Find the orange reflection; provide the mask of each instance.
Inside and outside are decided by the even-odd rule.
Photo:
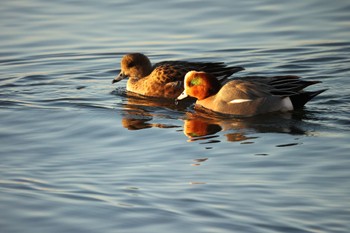
[[[129,130],[138,130],[150,128],[179,128],[182,126],[171,124],[175,122],[178,123],[178,119],[183,119],[183,132],[187,137],[189,142],[200,140],[207,140],[201,144],[216,143],[220,142],[224,137],[226,141],[232,142],[253,143],[252,139],[257,138],[249,135],[256,133],[273,132],[278,133],[284,133],[300,135],[307,133],[298,124],[304,116],[293,113],[275,113],[246,118],[237,118],[225,115],[220,115],[197,108],[193,109],[191,105],[194,102],[182,102],[178,105],[175,105],[173,100],[169,100],[155,99],[127,93],[128,94],[124,100],[122,112],[122,123],[123,127]],[[161,122],[152,122],[157,120]],[[170,124],[162,122],[171,122]],[[226,133],[221,134],[222,131]]]
[[[183,129],[184,127],[184,133],[187,137],[192,138],[205,136],[217,133],[217,132],[221,131],[221,127],[218,125],[213,123],[207,122],[202,119],[188,119],[190,120],[186,120],[185,119]]]
[[[221,131],[228,132],[224,135],[227,141],[234,142],[254,143],[248,140],[256,139],[258,137],[248,136],[249,134],[265,132],[286,133],[299,135],[301,134],[305,134],[305,131],[297,127],[295,121],[297,117],[291,113],[277,113],[245,118],[236,118],[228,116],[217,115],[210,112],[197,111],[193,113],[186,113],[186,118],[184,121],[184,134],[189,138],[189,142],[200,140],[206,140],[211,139],[216,135]],[[219,142],[217,139],[215,142]]]

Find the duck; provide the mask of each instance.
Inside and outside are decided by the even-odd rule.
[[[127,91],[146,96],[161,98],[174,99],[183,92],[183,83],[185,74],[189,71],[194,70],[202,70],[208,73],[215,75],[220,82],[223,82],[234,73],[235,73],[245,69],[242,67],[227,66],[224,62],[200,62],[178,61],[164,61],[152,65],[149,58],[145,55],[141,53],[131,53],[123,56],[121,60],[121,70],[118,76],[112,80],[112,84],[120,81],[125,78],[129,78],[127,82],[126,89]]]
[[[193,71],[186,73],[184,80],[184,91],[177,97],[176,102],[190,96],[196,98],[195,107],[203,108],[220,114],[240,116],[253,116],[273,112],[284,112],[291,111],[302,108],[311,99],[325,91],[326,89],[315,91],[303,91],[304,88],[314,84],[320,83],[320,81],[315,81],[303,80],[298,76],[291,75],[267,77],[261,76],[253,76],[241,77],[230,80],[223,85],[216,79],[214,75],[201,71]]]

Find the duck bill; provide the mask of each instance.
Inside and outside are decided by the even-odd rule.
[[[189,96],[187,95],[185,90],[175,99],[180,100],[181,100]]]
[[[118,76],[117,76],[112,80],[112,84],[113,84],[120,81],[128,76],[124,75],[123,71],[122,73],[121,71]]]

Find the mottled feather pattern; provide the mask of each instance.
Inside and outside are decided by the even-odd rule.
[[[121,65],[121,72],[113,81],[113,83],[117,82],[125,78],[129,78],[127,85],[127,90],[136,93],[147,96],[149,96],[175,99],[183,90],[183,81],[186,73],[192,70],[200,70],[214,75],[223,84],[227,78],[236,72],[243,70],[243,67],[228,67],[225,63],[213,62],[198,62],[176,61],[165,61],[157,63],[152,66],[148,57],[140,53],[133,53],[131,54],[127,54],[122,58]]]
[[[165,83],[171,81],[181,81],[184,79],[183,78],[188,70],[188,67],[186,70],[183,66],[169,63],[170,64],[164,63],[160,65],[157,64],[157,65],[154,69],[151,74],[152,77],[157,77],[156,81],[163,83]]]
[[[163,79],[167,79],[167,77],[177,77],[178,80],[182,80],[186,73],[192,70],[202,71],[213,74],[220,82],[225,80],[234,73],[244,69],[241,67],[227,67],[226,63],[218,62],[198,62],[176,61],[165,61],[157,63],[153,66],[153,72],[156,72],[157,75],[164,75]],[[165,70],[164,73],[159,72],[159,70]]]

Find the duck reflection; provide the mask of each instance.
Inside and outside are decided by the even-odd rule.
[[[180,116],[180,114],[176,115],[179,111],[184,111],[187,103],[187,106],[189,102],[182,103],[179,105],[175,105],[173,100],[163,99],[149,97],[145,97],[140,95],[129,92],[120,92],[116,94],[125,96],[125,100],[122,106],[122,123],[123,127],[129,130],[138,130],[150,128],[178,128],[182,126],[177,125],[162,123],[154,123],[151,121],[157,118],[166,120],[167,119],[178,119]],[[172,113],[175,115],[170,115]]]
[[[228,132],[224,134],[228,142],[241,142],[255,139],[258,137],[248,136],[257,133],[286,133],[296,135],[301,135],[306,134],[306,131],[299,127],[300,120],[298,120],[298,114],[294,113],[277,113],[252,117],[246,118],[231,118],[202,111],[197,111],[193,113],[187,113],[183,128],[184,129],[184,133],[188,138],[190,142],[192,141],[212,139],[213,135],[217,135],[219,131]]]
[[[138,130],[150,128],[181,128],[182,125],[173,125],[179,119],[183,120],[183,132],[188,138],[189,142],[200,140],[206,140],[206,143],[211,143],[220,142],[219,138],[223,135],[226,141],[233,142],[249,143],[258,137],[250,136],[256,133],[284,133],[296,135],[308,134],[308,129],[304,130],[305,126],[302,120],[305,116],[304,111],[281,113],[274,113],[258,116],[246,118],[236,118],[220,115],[197,108],[194,111],[190,106],[192,102],[181,102],[180,105],[175,105],[173,101],[166,100],[152,99],[128,93],[122,107],[122,123],[123,127],[129,130]],[[154,123],[154,119],[160,122]],[[172,123],[159,123],[161,122],[170,122]]]
[[[191,142],[199,140],[209,140],[208,142],[214,143],[215,142],[221,142],[218,140],[213,140],[213,138],[218,137],[217,133],[221,131],[228,130],[235,127],[227,127],[228,125],[223,119],[209,118],[206,117],[201,114],[195,113],[187,113],[187,119],[184,120],[184,127],[183,125],[184,134],[189,138],[188,142]],[[246,137],[243,132],[236,132],[234,133],[229,133],[225,135],[228,141],[243,141],[251,138]]]
[[[207,121],[204,119],[197,118],[199,119],[190,119],[184,120],[184,127],[183,125],[184,130],[184,134],[189,138],[197,138],[215,134],[223,129],[217,124],[213,122]]]

